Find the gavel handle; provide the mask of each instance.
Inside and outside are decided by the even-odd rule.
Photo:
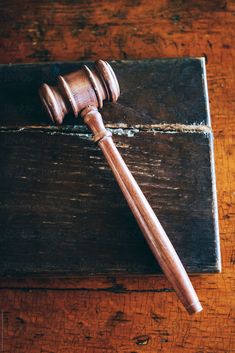
[[[96,136],[102,136],[103,131],[103,137],[99,139],[98,143],[116,179],[139,226],[142,231],[149,246],[163,271],[175,290],[179,298],[186,309],[191,315],[202,310],[202,308],[196,293],[188,276],[178,256],[164,230],[154,212],[128,168],[116,147],[110,135],[104,133],[105,129],[94,128],[94,119],[99,118],[99,123],[102,118],[99,112],[95,111],[94,112],[90,111],[87,116],[84,117],[85,122],[88,124]]]

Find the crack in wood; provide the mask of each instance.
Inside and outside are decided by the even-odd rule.
[[[140,335],[142,336],[137,336],[132,339],[135,341],[136,345],[142,345],[140,346],[147,345],[149,343],[150,339],[151,338],[147,335]]]
[[[196,133],[209,134],[213,131],[210,126],[204,125],[190,124],[192,125],[173,123],[175,124],[170,124],[166,123],[156,124],[131,125],[120,123],[122,124],[106,124],[106,128],[111,131],[113,135],[120,136],[132,137],[141,132],[154,133]],[[45,125],[32,125],[28,126],[0,126],[0,132],[15,133],[26,132],[35,132],[46,133],[51,135],[58,134],[65,135],[78,136],[82,138],[91,139],[92,135],[88,128],[84,125],[66,126],[59,127],[55,126]]]
[[[108,287],[102,288],[66,288],[44,287],[16,287],[8,286],[2,287],[1,286],[0,291],[8,290],[23,291],[27,292],[34,291],[75,291],[79,292],[83,291],[90,292],[109,292],[115,294],[139,293],[171,293],[175,291],[171,288],[149,289],[128,289],[121,285],[117,285],[115,286]]]

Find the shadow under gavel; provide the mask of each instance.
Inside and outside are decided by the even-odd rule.
[[[158,219],[117,149],[113,141],[111,132],[105,128],[101,114],[98,112],[98,108],[102,108],[104,99],[115,103],[120,95],[119,83],[110,65],[104,61],[100,60],[96,62],[94,69],[90,69],[85,65],[79,70],[64,76],[58,76],[58,85],[54,86],[43,84],[39,91],[42,102],[53,122],[60,125],[67,114],[72,112],[76,118],[80,114],[93,133],[93,139],[100,147],[114,175],[133,214],[148,244],[166,276],[175,290],[179,298],[188,312],[192,314],[202,311],[202,307],[196,293],[186,272],[177,254]]]

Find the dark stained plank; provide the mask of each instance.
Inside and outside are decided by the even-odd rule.
[[[81,119],[68,118],[62,128],[48,127],[48,118],[42,110],[38,95],[38,87],[45,81],[53,85],[57,76],[80,68],[83,62],[63,63],[4,65],[0,66],[0,119],[2,140],[1,157],[2,172],[1,177],[1,246],[2,275],[43,274],[49,275],[119,273],[159,273],[159,268],[149,250],[110,172],[105,165],[101,152],[91,143],[89,131],[80,125]],[[107,104],[103,110],[104,120],[111,128],[130,167],[147,196],[190,272],[216,272],[221,268],[220,260],[216,203],[212,150],[212,137],[210,127],[204,59],[173,59],[111,62],[120,82],[122,94],[118,104]],[[166,168],[166,163],[171,165],[169,172]],[[190,170],[191,180],[186,176]],[[187,165],[189,155],[191,164]],[[173,186],[178,177],[177,186]]]
[[[133,217],[126,204],[100,151],[93,143],[88,133],[54,133],[49,130],[38,132],[21,130],[13,132],[2,132],[0,141],[2,170],[0,187],[1,197],[0,262],[0,273],[4,275],[25,274],[72,275],[76,274],[125,273],[158,273],[159,269],[143,238]],[[210,134],[198,133],[168,133],[128,130],[124,129],[120,136],[115,135],[115,140],[131,171],[136,178],[171,239],[189,272],[216,272],[220,269],[217,226],[213,205],[214,200],[210,159]],[[132,131],[133,137],[127,136]]]
[[[117,104],[106,104],[103,114],[105,123],[148,124],[170,123],[191,124],[210,124],[207,108],[207,92],[205,84],[205,78],[204,58],[198,59],[187,58],[183,59],[164,59],[111,62],[120,83],[121,91],[121,96]],[[38,89],[43,82],[54,83],[57,76],[79,69],[84,62],[76,62],[72,63],[47,63],[26,65],[22,64],[14,65],[0,65],[0,125],[33,125],[48,124],[49,120],[42,110],[38,95]],[[64,124],[81,124],[81,119],[66,119]]]

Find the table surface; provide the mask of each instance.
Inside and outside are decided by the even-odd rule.
[[[234,251],[235,215],[234,184],[235,180],[234,135],[235,122],[234,77],[234,55],[235,3],[231,1],[162,1],[157,2],[136,0],[128,1],[52,1],[46,0],[39,2],[29,0],[23,1],[1,1],[0,34],[0,63],[60,60],[133,59],[187,56],[206,57],[211,112],[215,141],[215,153],[223,272],[221,274],[194,276],[192,280],[204,308],[203,312],[193,317],[186,315],[165,277],[120,277],[111,277],[68,279],[23,279],[19,280],[1,279],[0,293],[2,352],[58,353],[71,352],[97,353],[106,352],[130,353],[153,352],[227,353],[235,351],[234,316],[234,273],[235,255]]]

